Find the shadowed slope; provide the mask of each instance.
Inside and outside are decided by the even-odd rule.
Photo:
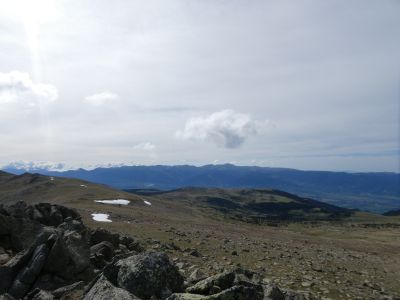
[[[260,189],[218,189],[196,188],[184,188],[165,192],[151,193],[152,197],[171,201],[177,203],[184,203],[189,206],[196,206],[202,208],[211,208],[229,217],[246,221],[259,222],[263,220],[277,220],[281,221],[286,220],[328,220],[339,219],[352,215],[350,210],[311,199],[299,197],[295,195],[278,190]],[[143,195],[143,190],[138,192]]]

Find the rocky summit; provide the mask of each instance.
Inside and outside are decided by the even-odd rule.
[[[314,299],[313,297],[287,290],[270,283],[258,273],[238,267],[231,268],[209,277],[196,270],[186,277],[184,272],[172,261],[165,252],[145,249],[139,241],[129,236],[124,236],[102,229],[90,229],[85,226],[76,210],[53,204],[43,203],[28,205],[22,201],[10,206],[0,206],[0,300],[25,299],[82,299],[89,300],[93,299],[192,300],[257,300]]]

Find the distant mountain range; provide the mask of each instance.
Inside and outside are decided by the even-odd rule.
[[[377,172],[373,173],[355,173],[320,171],[304,171],[292,169],[245,166],[237,166],[229,164],[223,165],[208,165],[200,167],[186,165],[172,166],[126,166],[86,170],[82,169],[65,171],[50,171],[46,169],[39,169],[29,170],[13,168],[7,168],[3,170],[16,174],[21,174],[26,171],[39,173],[52,176],[58,176],[82,179],[111,186],[120,189],[155,189],[166,190],[192,186],[200,187],[231,188],[269,188],[283,190],[304,197],[308,197],[343,207],[370,211],[380,213],[400,208],[400,174],[396,173]]]

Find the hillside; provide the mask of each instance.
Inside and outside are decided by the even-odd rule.
[[[184,188],[165,192],[153,193],[152,197],[171,201],[184,203],[189,206],[193,206],[203,208],[211,208],[229,217],[250,222],[276,221],[327,220],[342,219],[351,215],[352,211],[325,203],[310,199],[301,197],[278,190],[256,189],[221,189],[199,188]]]
[[[332,299],[354,299],[358,297],[365,299],[379,299],[382,295],[400,295],[397,275],[400,271],[398,261],[398,241],[399,218],[357,212],[340,220],[324,215],[324,222],[317,221],[322,210],[332,213],[342,209],[275,190],[262,190],[240,189],[231,190],[217,189],[186,188],[162,193],[154,191],[151,195],[133,194],[116,190],[100,185],[80,180],[31,174],[15,176],[0,172],[0,204],[9,203],[23,200],[29,203],[46,202],[61,204],[67,207],[77,209],[85,225],[93,229],[100,227],[122,235],[131,236],[145,248],[165,252],[179,267],[181,273],[188,277],[193,273],[210,276],[238,265],[259,272],[266,282],[278,285],[284,289],[300,290],[304,293],[316,295],[317,299],[324,297]],[[302,220],[279,222],[277,217],[282,215],[282,205],[296,205],[302,212]],[[113,205],[97,203],[93,200],[118,198],[129,199],[130,203],[126,205]],[[273,222],[253,222],[236,216],[262,215],[275,218]],[[110,222],[100,222],[93,219],[93,213],[107,215]],[[289,208],[283,213],[293,217]],[[268,211],[263,209],[263,205],[269,206]],[[302,222],[307,218],[314,222]]]
[[[128,193],[110,188],[105,186],[77,179],[47,176],[36,174],[25,173],[20,175],[15,175],[4,172],[0,172],[0,203],[7,204],[22,200],[31,203],[48,202],[62,204],[85,200],[113,199],[124,198],[137,201],[138,197]]]
[[[228,164],[229,165],[210,165],[199,167],[185,165],[181,166],[129,166],[86,170],[82,169],[62,172],[56,172],[44,170],[32,170],[36,172],[53,176],[77,178],[107,185],[121,189],[153,188],[165,190],[180,188],[189,186],[227,188],[263,188],[283,190],[304,197],[311,198],[346,208],[366,210],[381,213],[397,208],[400,201],[400,174],[394,173],[356,173],[313,171],[303,171],[291,169],[259,167],[236,166]],[[25,171],[11,168],[10,172],[19,173]]]
[[[276,190],[258,189],[221,189],[199,188],[186,188],[157,193],[144,197],[142,193],[132,193],[116,190],[103,185],[95,184],[83,180],[26,173],[19,175],[14,175],[3,172],[0,175],[0,203],[13,203],[21,199],[29,203],[49,202],[58,204],[73,203],[97,206],[99,205],[91,203],[95,200],[110,199],[123,199],[142,203],[146,200],[175,205],[181,208],[189,207],[201,209],[212,209],[216,213],[235,219],[242,220],[247,222],[280,221],[288,220],[293,221],[332,220],[345,218],[351,215],[351,211],[325,203]]]
[[[395,209],[397,210],[392,210],[384,213],[383,215],[386,216],[400,216],[400,209]]]

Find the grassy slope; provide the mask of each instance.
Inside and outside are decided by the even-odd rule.
[[[101,227],[137,237],[143,241],[156,239],[163,243],[173,242],[182,249],[195,248],[201,253],[201,257],[194,257],[185,252],[169,251],[170,256],[191,265],[195,265],[208,274],[214,274],[221,268],[238,264],[257,271],[283,286],[295,289],[306,290],[335,299],[354,299],[358,297],[365,299],[377,299],[369,285],[364,285],[365,281],[372,282],[393,293],[400,294],[400,287],[397,276],[400,272],[400,259],[397,252],[400,247],[399,228],[386,227],[379,224],[394,223],[400,224],[400,218],[384,217],[366,213],[357,213],[345,222],[322,222],[311,225],[295,223],[284,226],[273,227],[246,223],[226,217],[213,208],[193,205],[193,200],[205,191],[181,190],[173,193],[154,196],[139,196],[111,189],[107,187],[78,180],[31,175],[26,175],[14,178],[0,173],[0,203],[21,200],[32,202],[46,201],[61,204],[78,209],[87,225],[93,227]],[[129,206],[118,206],[93,203],[94,199],[121,198],[132,200]],[[94,212],[108,213],[113,223],[99,223],[92,220],[90,214]],[[213,190],[211,195],[221,197],[227,192],[222,190]],[[292,202],[286,197],[276,197],[274,201],[281,202]],[[366,223],[376,223],[378,227],[363,226]],[[316,285],[302,286],[308,281],[314,282]],[[144,200],[150,201],[152,205],[144,205]],[[228,196],[235,196],[237,192],[230,192]],[[258,195],[255,199],[259,202],[262,197]],[[158,244],[148,244],[157,249]],[[237,256],[231,254],[233,250],[237,251]]]
[[[256,221],[265,220],[276,220],[280,221],[285,220],[310,220],[327,220],[338,219],[350,215],[350,211],[331,205],[321,202],[299,197],[295,195],[276,190],[264,189],[227,189],[193,188],[184,188],[162,193],[153,194],[153,198],[157,198],[171,201],[184,203],[188,205],[206,208],[212,208],[227,216],[239,219],[243,219]]]

